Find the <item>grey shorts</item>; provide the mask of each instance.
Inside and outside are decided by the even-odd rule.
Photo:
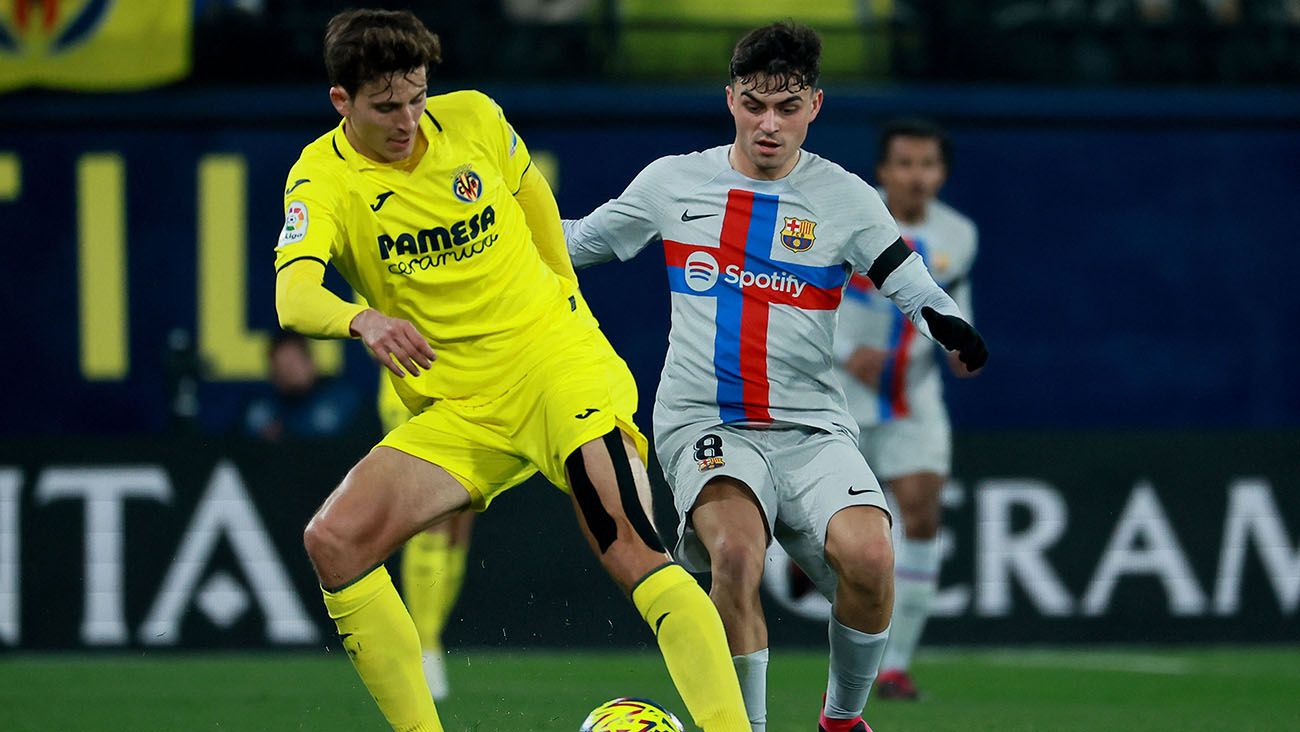
[[[690,571],[707,572],[710,566],[707,550],[691,526],[690,515],[704,486],[715,477],[727,476],[745,483],[758,499],[770,536],[776,539],[817,584],[820,591],[833,593],[835,579],[826,565],[824,551],[827,526],[836,512],[851,506],[868,505],[890,513],[879,484],[851,436],[799,426],[760,429],[711,424],[682,426],[659,438],[655,447],[672,490],[680,521],[680,539],[673,555]]]
[[[877,476],[884,481],[912,474],[930,472],[945,476],[950,475],[952,441],[949,421],[941,409],[861,428],[859,442],[863,454]]]

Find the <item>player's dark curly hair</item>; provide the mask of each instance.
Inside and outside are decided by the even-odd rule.
[[[883,165],[887,159],[891,143],[895,138],[904,137],[933,140],[937,142],[940,150],[940,158],[946,169],[951,167],[952,148],[951,142],[946,132],[938,123],[922,118],[901,118],[886,122],[880,134],[877,149],[877,166]]]
[[[387,77],[394,73],[405,73],[441,62],[441,46],[438,36],[429,31],[422,21],[409,11],[393,11],[369,9],[357,9],[336,14],[327,25],[324,44],[324,57],[330,83],[343,88],[351,97],[366,83]]]
[[[821,39],[813,29],[792,21],[782,21],[758,28],[745,35],[736,45],[730,64],[730,81],[748,85],[757,82],[761,85],[755,90],[764,94],[785,91],[797,92],[807,88],[816,88],[820,75]]]

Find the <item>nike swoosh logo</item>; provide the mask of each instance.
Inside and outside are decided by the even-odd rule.
[[[665,620],[670,614],[670,612],[666,612],[657,619],[655,623],[654,630],[656,636],[659,634],[661,626]]]
[[[341,641],[345,640],[353,635],[353,633],[345,633],[343,634],[339,634],[338,638],[339,637]]]
[[[310,179],[304,179],[298,179],[286,190],[284,195],[288,195],[294,190],[302,184],[310,182]]]
[[[384,204],[390,196],[394,195],[394,191],[388,191],[378,195],[375,203],[370,206],[372,210],[377,212]]]
[[[848,494],[854,496],[872,492],[874,490],[869,488],[860,490],[856,490],[851,485],[848,489]]]
[[[690,215],[688,210],[684,210],[681,216],[681,222],[687,222],[694,221],[694,220],[716,216],[720,214],[713,213],[698,215]]]
[[[592,415],[601,410],[594,408],[587,408],[585,412],[581,414],[574,415],[576,419],[582,420],[586,419]]]

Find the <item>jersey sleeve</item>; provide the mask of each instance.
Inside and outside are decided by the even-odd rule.
[[[342,197],[337,185],[331,178],[310,168],[301,161],[290,170],[286,185],[284,199],[285,220],[277,242],[275,265],[277,271],[299,259],[311,259],[326,264],[340,251],[343,244],[343,231],[340,224]]]
[[[587,216],[580,219],[562,221],[569,252],[575,266],[581,268],[617,258],[624,261],[632,258],[654,241],[661,239],[659,220],[671,197],[668,184],[670,163],[668,158],[661,158],[643,169],[618,198],[606,202]]]
[[[857,212],[845,253],[845,261],[856,271],[865,275],[872,276],[872,268],[900,237],[898,227],[875,189],[855,177],[855,182],[847,210]],[[879,289],[881,282],[872,277],[874,283]]]
[[[877,192],[859,179],[853,194],[857,200],[859,217],[844,256],[854,270],[867,276],[881,294],[890,299],[927,339],[935,340],[921,312],[928,306],[940,313],[961,317],[961,312],[948,294],[936,284],[920,256],[901,239],[897,226]]]
[[[522,139],[507,120],[502,109],[495,102],[488,98],[496,118],[489,126],[492,143],[496,150],[502,176],[512,194],[517,194],[522,184],[524,174],[532,164],[530,152]]]

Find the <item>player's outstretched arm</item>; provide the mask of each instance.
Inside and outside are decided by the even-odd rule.
[[[660,213],[671,198],[669,181],[673,179],[671,158],[661,158],[643,169],[618,198],[612,199],[581,219],[562,221],[563,231],[573,265],[579,269],[615,259],[628,261],[650,244],[661,239],[659,224]]]
[[[971,373],[983,367],[988,357],[987,347],[977,330],[962,318],[961,312],[953,299],[936,284],[919,256],[909,250],[905,256],[900,249],[907,246],[900,241],[885,250],[872,266],[869,275],[881,293],[887,296],[926,335],[949,351],[955,351]],[[890,259],[897,261],[891,266]]]

